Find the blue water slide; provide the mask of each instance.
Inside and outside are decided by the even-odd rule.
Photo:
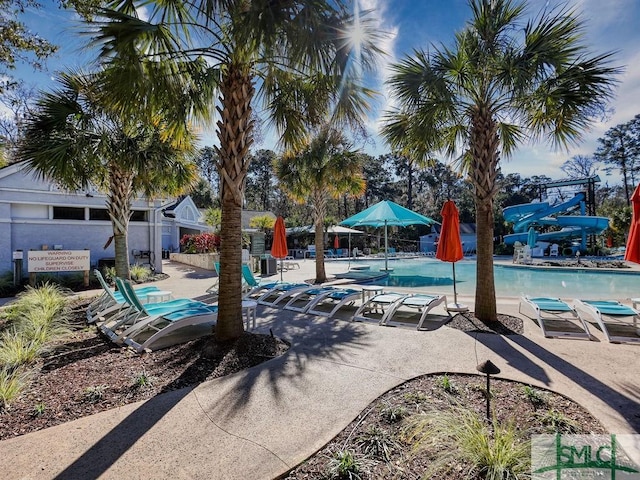
[[[503,214],[506,221],[514,223],[514,232],[519,233],[527,231],[531,223],[546,224],[556,224],[555,220],[551,218],[546,218],[552,215],[569,210],[581,203],[585,198],[584,193],[578,193],[570,200],[553,205],[549,205],[547,202],[531,203],[511,206],[504,209]]]
[[[534,203],[517,205],[505,208],[503,212],[506,220],[514,223],[514,229],[515,233],[504,237],[505,244],[510,245],[516,242],[527,243],[529,225],[535,222],[539,225],[556,225],[562,228],[556,231],[538,234],[537,239],[543,242],[552,242],[560,240],[581,237],[585,243],[586,235],[602,233],[608,226],[610,220],[606,217],[565,215],[550,216],[570,210],[584,201],[584,193],[578,193],[575,197],[565,202],[550,206],[547,202]]]

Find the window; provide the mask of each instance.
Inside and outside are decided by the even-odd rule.
[[[69,207],[59,207],[53,206],[53,219],[76,220],[85,220],[85,208]]]
[[[143,222],[147,220],[146,215],[146,211],[134,210],[131,215],[130,220],[130,221],[137,222]]]
[[[108,212],[106,209],[97,209],[91,208],[89,212],[89,219],[92,220],[98,220],[109,221],[110,219]]]

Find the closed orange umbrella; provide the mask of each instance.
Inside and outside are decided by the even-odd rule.
[[[340,243],[338,235],[336,234],[334,237],[334,247],[335,249],[339,249],[340,247]]]
[[[635,190],[631,198],[633,208],[632,219],[626,247],[624,259],[635,263],[640,263],[640,185],[638,185]]]
[[[283,259],[288,255],[288,251],[286,237],[286,233],[284,221],[282,217],[278,216],[274,225],[274,230],[273,243],[271,251],[271,256],[277,259],[281,259],[281,281],[282,279],[283,263]]]
[[[464,257],[463,252],[460,234],[459,219],[459,214],[456,206],[453,201],[449,200],[443,205],[441,212],[442,218],[442,224],[436,252],[436,258],[448,262],[452,262],[453,274],[454,304],[447,305],[447,310],[464,311],[469,310],[466,306],[457,304],[457,296],[455,274],[455,263]]]

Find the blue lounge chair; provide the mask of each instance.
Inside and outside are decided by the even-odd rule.
[[[86,313],[88,323],[95,323],[101,319],[105,319],[120,312],[124,308],[130,307],[120,291],[113,291],[106,282],[99,270],[95,269],[94,274],[98,280],[103,289],[102,294],[91,302]],[[160,290],[155,286],[148,286],[135,289],[136,293],[141,300],[145,301],[148,293],[158,292]]]
[[[257,295],[259,296],[274,288],[281,282],[275,281],[270,280],[265,282],[262,282],[256,279],[253,273],[248,265],[244,264],[242,266],[242,276],[244,281],[248,286],[248,291],[244,294],[244,298],[246,299],[254,297]]]
[[[134,309],[138,312],[132,319],[130,316],[127,323],[122,323],[123,329],[119,331],[105,328],[103,332],[116,343],[128,345],[138,352],[149,350],[159,339],[179,329],[200,324],[213,324],[217,318],[217,306],[211,305],[188,299],[182,299],[152,304],[143,305],[137,297],[130,283],[126,280],[120,280],[124,287],[123,293]]]
[[[607,340],[612,343],[631,342],[640,342],[640,311],[616,301],[590,300],[575,300],[575,306],[581,308],[577,311],[581,318],[580,312],[586,312],[599,325]]]
[[[519,313],[530,316],[523,312],[523,306],[528,306],[533,310],[534,316],[529,318],[534,318],[541,329],[544,336],[548,338],[559,337],[570,337],[591,339],[588,325],[578,314],[575,308],[567,303],[558,298],[522,296],[520,300],[519,309]]]
[[[188,309],[192,311],[199,310],[206,313],[217,312],[217,308],[199,301],[188,299],[177,299],[165,302],[143,304],[128,280],[116,278],[116,283],[127,303],[128,307],[101,324],[99,327],[104,334],[113,341],[120,344],[126,336],[124,332],[131,331],[132,327],[144,325],[143,322],[149,318],[159,315],[164,315]]]

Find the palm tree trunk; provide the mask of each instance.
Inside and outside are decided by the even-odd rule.
[[[498,150],[499,140],[497,130],[497,125],[488,109],[479,107],[472,117],[470,143],[472,163],[470,171],[470,176],[475,190],[477,257],[475,308],[475,315],[482,321],[497,321],[497,314],[493,261],[494,215],[493,206],[496,193],[496,184],[498,160]]]
[[[106,205],[107,209],[112,225],[115,256],[115,263],[116,275],[121,278],[130,279],[130,273],[128,241],[128,229],[131,213],[131,209],[133,194],[133,174],[125,169],[121,169],[118,165],[113,164],[110,166],[109,179],[110,187]]]
[[[220,88],[222,108],[217,108],[222,120],[218,121],[218,136],[220,143],[218,151],[220,159],[219,169],[221,182],[221,208],[222,212],[221,229],[219,306],[217,324],[215,331],[216,340],[221,342],[233,340],[240,337],[244,330],[241,307],[242,295],[241,272],[241,251],[242,245],[241,218],[244,184],[250,159],[248,153],[252,140],[253,123],[251,119],[251,102],[254,92],[248,66],[231,64],[223,76]]]

